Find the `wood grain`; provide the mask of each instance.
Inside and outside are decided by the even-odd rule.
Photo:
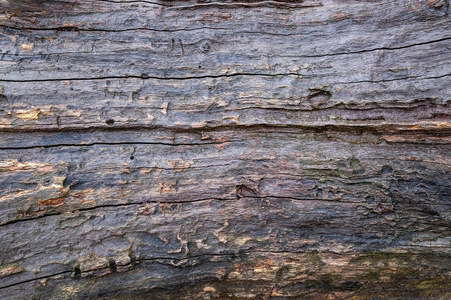
[[[1,0],[0,5],[0,289],[0,299],[435,299],[448,299],[451,294],[451,150],[451,25],[449,0],[353,1],[332,0],[278,1],[237,1]]]

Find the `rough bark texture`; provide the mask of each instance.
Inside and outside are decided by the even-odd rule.
[[[342,0],[267,1],[146,1],[118,0],[66,1],[0,0],[0,299],[451,299],[451,120],[451,23],[449,0],[346,1]]]

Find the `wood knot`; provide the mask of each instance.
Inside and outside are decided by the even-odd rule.
[[[393,168],[387,165],[384,165],[381,169],[380,173],[383,175],[385,175],[392,174],[393,172]]]
[[[238,185],[236,188],[236,195],[237,199],[241,199],[245,197],[251,197],[256,195],[256,194],[255,190],[244,185]]]
[[[199,49],[200,49],[202,53],[206,53],[210,52],[211,48],[211,44],[208,42],[204,42],[200,45]]]
[[[327,103],[332,97],[332,93],[324,87],[320,87],[322,88],[309,88],[309,95],[307,96],[307,100],[309,101],[313,108],[317,108]]]
[[[325,89],[321,88],[309,88],[310,93],[307,97],[308,99],[312,99],[320,97],[328,100],[332,97],[332,93],[329,91]]]

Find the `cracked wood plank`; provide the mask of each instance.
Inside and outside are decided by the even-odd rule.
[[[173,128],[201,128],[206,127],[272,125],[279,126],[323,127],[328,126],[388,128],[395,130],[447,130],[451,126],[449,121],[451,92],[448,75],[421,79],[400,79],[385,82],[333,83],[327,79],[306,79],[297,75],[281,76],[264,76],[241,75],[232,77],[177,80],[140,79],[136,78],[89,80],[67,80],[59,82],[48,82],[6,83],[3,87],[3,92],[7,100],[0,105],[0,130],[9,131],[102,128],[164,127]],[[81,94],[85,103],[78,101]]]
[[[1,0],[0,5],[0,282],[1,299],[282,299],[446,299],[451,295],[450,260],[451,237],[450,66],[451,35],[448,0],[424,1],[316,1],[149,1]]]

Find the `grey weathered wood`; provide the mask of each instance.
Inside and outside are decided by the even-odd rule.
[[[451,294],[451,213],[451,121],[451,25],[449,0],[343,1],[74,1],[2,0],[0,8],[0,299],[191,299],[196,298],[327,299],[447,299]]]

